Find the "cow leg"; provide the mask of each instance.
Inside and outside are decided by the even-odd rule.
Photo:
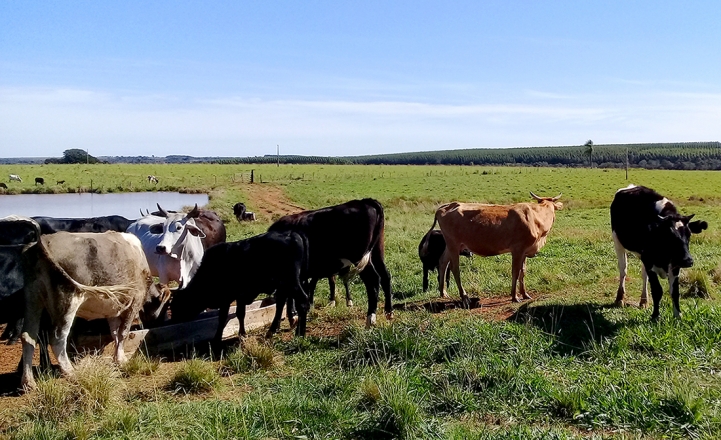
[[[446,286],[446,278],[448,274],[448,270],[450,262],[450,255],[448,246],[441,257],[439,261],[438,272],[438,286],[441,298],[447,298],[448,296]]]
[[[347,274],[342,278],[346,294],[346,306],[348,307],[352,307],[353,303],[349,287],[350,278],[348,274]]]
[[[289,325],[291,329],[295,328],[298,322],[298,313],[296,309],[296,302],[292,296],[288,296],[286,300],[286,308]]]
[[[71,329],[73,321],[77,311],[81,304],[80,298],[73,298],[70,307],[63,313],[58,315],[55,321],[50,343],[59,365],[61,373],[65,376],[72,376],[74,369],[69,359],[67,352],[67,339]]]
[[[279,330],[282,314],[283,308],[285,303],[291,299],[286,298],[286,294],[280,289],[275,291],[276,303],[276,309],[273,321],[272,321],[271,325],[266,334],[266,338],[270,338]]]
[[[525,259],[525,255],[519,253],[512,255],[512,275],[511,298],[511,302],[519,302],[517,295],[517,285],[520,273],[522,269]]]
[[[446,280],[446,288],[447,290],[450,289],[450,283],[451,273],[450,264],[449,264],[446,269],[446,276],[445,274]]]
[[[525,279],[526,265],[527,261],[526,256],[523,257],[523,261],[519,274],[519,280],[520,294],[523,299],[532,299],[532,297],[526,292],[525,285]]]
[[[647,273],[651,287],[651,294],[654,302],[652,315],[651,317],[652,321],[657,321],[659,317],[659,308],[663,293],[663,289],[656,273],[647,269]]]
[[[627,274],[627,255],[626,251],[619,241],[615,233],[613,234],[614,246],[618,260],[619,278],[619,286],[617,291],[617,295],[615,303],[616,306],[620,307],[624,306],[625,286],[625,282]]]
[[[293,290],[291,296],[295,299],[298,304],[299,321],[296,329],[296,336],[302,337],[306,337],[306,331],[307,317],[310,306],[309,299],[299,283],[298,283]]]
[[[364,283],[366,288],[368,299],[368,308],[366,326],[368,329],[376,324],[376,319],[377,305],[379,297],[380,281],[380,277],[371,263],[367,265],[363,271],[360,274],[361,279]]]
[[[648,304],[648,276],[646,270],[645,265],[642,265],[642,291],[641,298],[639,304],[639,308],[646,308]]]
[[[309,283],[307,283],[307,286],[306,290],[308,293],[310,304],[312,307],[314,303],[314,295],[317,285],[318,279],[316,278],[311,278]],[[329,286],[330,284],[330,278],[329,280]],[[334,288],[332,290],[334,293]]]
[[[677,320],[681,318],[680,306],[679,301],[680,294],[679,289],[679,279],[678,279],[680,268],[674,268],[669,271],[668,278],[669,284],[669,288],[673,304],[674,312],[674,316]]]
[[[223,332],[228,320],[229,311],[230,307],[230,303],[228,303],[227,306],[223,306],[219,308],[218,325],[213,341],[218,347],[222,341]],[[237,306],[236,309],[246,307],[242,301],[236,301]]]
[[[128,361],[124,351],[124,341],[127,337],[132,323],[132,318],[129,319],[129,316],[125,315],[124,316],[107,318],[111,334],[113,337],[115,344],[114,360],[117,364],[122,365]]]
[[[31,390],[36,388],[36,383],[33,376],[32,365],[36,343],[38,339],[42,309],[42,305],[35,301],[31,301],[27,299],[23,329],[21,337],[22,345],[22,368],[21,389]]]
[[[423,268],[423,280],[422,284],[424,293],[427,292],[429,286],[428,275],[429,269],[424,263]]]
[[[470,300],[467,294],[462,286],[460,275],[460,264],[459,253],[455,252],[450,254],[450,269],[453,273],[455,281],[458,287],[461,301],[464,308],[470,308]],[[448,270],[446,268],[446,273]]]
[[[384,251],[381,243],[372,248],[371,260],[374,270],[380,278],[380,284],[384,293],[384,308],[386,319],[392,320],[394,316],[393,314],[392,295],[391,277],[384,260]],[[376,300],[378,298],[376,293]]]
[[[236,316],[238,320],[239,324],[239,328],[238,332],[239,338],[246,337],[246,331],[244,323],[245,319],[246,311],[246,305],[241,302],[243,301],[236,299]],[[278,307],[276,304],[276,308]]]
[[[336,287],[336,276],[334,275],[330,277],[329,276],[328,280],[330,295],[329,300],[330,298],[329,306],[331,307],[335,307],[336,305],[335,289]]]

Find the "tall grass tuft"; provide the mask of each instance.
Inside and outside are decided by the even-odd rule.
[[[680,283],[688,286],[687,293],[683,296],[688,297],[696,297],[708,299],[711,297],[711,284],[709,280],[709,277],[705,271],[697,268],[693,268],[683,272],[681,276]]]
[[[125,377],[131,377],[137,375],[150,376],[160,367],[160,360],[156,358],[148,358],[144,353],[139,353],[134,356],[126,363],[121,367],[121,371]]]
[[[421,405],[426,396],[411,386],[407,377],[394,370],[383,368],[379,370],[377,378],[366,378],[361,384],[360,388],[361,402],[366,406],[367,410],[364,414],[364,418],[357,433],[360,437],[373,438],[396,438],[403,439],[432,438],[434,434],[432,419],[426,414]]]
[[[276,351],[270,346],[264,343],[260,343],[255,339],[248,338],[243,342],[242,346],[230,353],[224,361],[224,366],[234,373],[242,373],[259,369],[267,370],[272,368],[281,361],[281,354]]]
[[[68,419],[79,410],[76,391],[68,381],[43,375],[38,378],[36,390],[32,394],[28,407],[28,418],[33,421],[38,421],[61,422]]]
[[[182,363],[169,383],[169,389],[176,393],[192,394],[209,392],[220,387],[220,376],[216,368],[213,363],[200,359],[194,358]]]
[[[125,389],[124,384],[120,379],[120,373],[116,366],[108,360],[98,356],[85,356],[76,366],[76,373],[73,381],[78,385],[79,400],[83,408],[92,412],[103,410],[114,404],[121,402]]]

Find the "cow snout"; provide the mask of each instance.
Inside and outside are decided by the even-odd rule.
[[[693,258],[689,256],[690,257],[688,257],[681,261],[680,266],[682,268],[689,268],[693,266],[694,262]]]
[[[162,255],[167,254],[167,250],[165,246],[159,245],[160,246],[156,246],[156,253]]]

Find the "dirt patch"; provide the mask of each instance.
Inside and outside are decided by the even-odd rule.
[[[293,204],[280,187],[268,184],[243,184],[241,188],[248,198],[246,205],[254,207],[256,215],[259,220],[273,221],[282,216],[302,211],[306,208]]]

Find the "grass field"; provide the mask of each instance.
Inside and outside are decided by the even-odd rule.
[[[721,281],[719,221],[721,217],[720,172],[632,170],[629,182],[621,170],[434,166],[105,165],[41,166],[0,166],[0,175],[20,174],[25,182],[8,184],[10,192],[89,190],[112,191],[163,190],[208,191],[211,205],[227,221],[229,239],[236,240],[265,231],[271,220],[298,207],[314,208],[362,197],[376,197],[385,206],[387,263],[393,277],[394,304],[407,303],[407,311],[398,310],[393,324],[380,317],[377,329],[362,329],[366,301],[360,282],[352,286],[356,308],[327,308],[327,284],[320,282],[306,340],[292,339],[288,330],[268,343],[254,336],[222,358],[177,362],[137,359],[122,371],[107,372],[109,387],[93,381],[93,367],[74,381],[46,377],[32,396],[1,398],[0,435],[16,438],[529,438],[721,438],[721,312],[717,298]],[[422,293],[417,243],[432,224],[435,207],[451,200],[499,203],[529,201],[528,191],[551,197],[563,192],[564,210],[560,210],[546,246],[528,265],[526,284],[535,300],[520,306],[510,304],[510,256],[462,259],[462,276],[466,290],[486,305],[478,309],[428,313],[420,305],[437,299],[437,292]],[[649,310],[611,308],[618,283],[607,208],[616,190],[631,183],[651,186],[677,203],[681,210],[709,222],[709,229],[692,240],[691,249],[697,264],[683,275],[682,292],[707,291],[711,300],[688,294],[682,301],[683,319],[673,321],[669,297],[664,298],[660,323],[651,324]],[[239,200],[261,215],[259,223],[241,225],[232,218],[232,205]],[[637,302],[640,295],[640,262],[630,257],[629,300]],[[35,175],[50,183],[66,179],[65,186],[34,187]],[[157,187],[144,180],[149,173],[160,177]],[[48,402],[58,402],[64,411],[48,411]],[[256,185],[247,184],[249,170],[255,169]]]

